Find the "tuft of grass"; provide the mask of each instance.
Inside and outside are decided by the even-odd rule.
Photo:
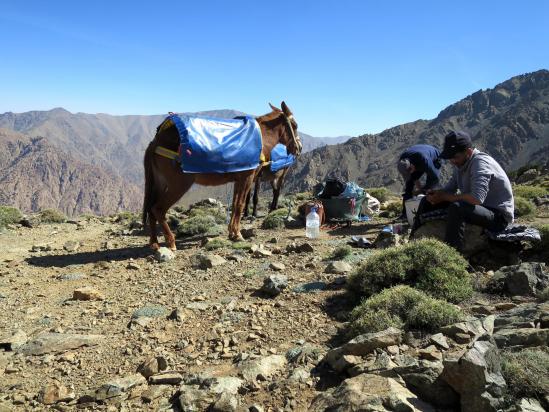
[[[248,242],[240,241],[238,242],[232,242],[230,246],[233,248],[231,249],[240,250],[250,250],[252,246],[252,244]]]
[[[434,298],[421,291],[405,285],[400,285],[384,290],[380,293],[365,300],[351,312],[350,331],[353,336],[364,333],[380,331],[392,326],[401,329],[409,330],[411,329],[429,331],[434,331],[440,327],[460,321],[463,317],[461,310],[457,307],[443,300]]]
[[[46,209],[39,212],[39,218],[41,222],[46,223],[62,223],[66,221],[67,219],[65,215],[61,212],[57,210],[51,209]]]
[[[473,292],[471,275],[467,272],[468,262],[454,249],[444,243],[434,239],[420,239],[401,246],[393,247],[378,251],[369,256],[349,277],[347,284],[349,290],[362,296],[369,297],[387,288],[400,284],[410,285],[425,292],[434,297],[457,303],[469,298]]]
[[[549,393],[549,375],[547,372],[549,369],[549,351],[547,348],[523,349],[518,352],[502,352],[501,359],[502,373],[507,383],[508,391],[508,396],[517,400],[524,397],[541,399]]]
[[[0,228],[6,226],[10,224],[18,223],[23,217],[20,211],[16,207],[4,206],[0,206]]]
[[[523,198],[528,199],[532,199],[537,197],[541,197],[549,194],[549,190],[546,187],[530,185],[514,185],[513,190],[514,196]]]
[[[534,245],[535,249],[543,252],[544,251],[549,251],[549,224],[546,224],[542,225],[536,226],[540,233],[541,240],[542,241]]]
[[[387,201],[393,194],[390,190],[384,187],[374,187],[376,188],[371,188],[365,189],[366,192],[377,199],[382,203]]]
[[[210,240],[209,240],[204,247],[206,250],[210,251],[228,247],[230,247],[232,243],[225,239],[219,238],[215,238]]]
[[[257,274],[256,270],[252,269],[248,270],[243,274],[243,278],[250,279],[257,275]]]
[[[213,234],[220,233],[221,229],[217,223],[214,217],[209,215],[205,215],[203,216],[196,216],[186,219],[178,226],[177,231],[178,235],[186,236],[190,236],[202,234]]]
[[[114,218],[114,221],[118,223],[119,222],[124,222],[138,220],[140,219],[140,217],[137,213],[128,211],[124,211],[116,214]]]
[[[264,219],[262,223],[262,229],[279,229],[284,227],[284,222],[286,217],[288,213],[287,209],[277,209],[267,215]]]
[[[336,248],[329,257],[329,259],[334,260],[342,260],[344,259],[352,253],[352,251],[351,247],[347,245],[343,245]]]
[[[545,288],[537,294],[537,298],[542,302],[548,302],[549,300],[549,286]]]
[[[523,197],[514,196],[515,217],[528,217],[534,215],[536,208],[534,204],[529,200]]]

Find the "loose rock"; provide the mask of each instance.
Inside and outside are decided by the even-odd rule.
[[[73,300],[87,301],[96,300],[104,300],[104,295],[96,289],[91,287],[85,287],[74,290],[73,295]]]
[[[344,274],[348,273],[352,271],[352,267],[349,263],[342,261],[337,261],[329,263],[326,269],[326,273],[340,274]]]
[[[44,404],[49,405],[54,404],[58,402],[69,402],[76,398],[74,392],[58,382],[53,383],[45,386],[41,391],[39,395],[39,401]]]
[[[263,287],[262,285],[261,291],[267,295],[272,297],[276,297],[286,289],[288,285],[288,278],[284,275],[268,275],[264,280]]]
[[[61,352],[72,349],[76,349],[83,346],[90,346],[97,345],[104,337],[100,335],[63,334],[61,333],[44,333],[39,335],[35,338],[17,348],[17,352],[26,355],[38,355]]]
[[[155,259],[159,262],[167,262],[173,260],[175,257],[175,253],[171,250],[165,247],[160,247],[160,248],[156,250],[154,255]]]

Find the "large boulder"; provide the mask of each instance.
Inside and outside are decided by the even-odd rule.
[[[483,233],[484,229],[479,226],[466,224],[463,254],[467,256],[472,255],[489,248],[488,240],[487,236]],[[411,237],[411,239],[434,238],[444,241],[446,230],[446,220],[434,220],[425,223],[416,230]]]
[[[460,398],[456,391],[445,381],[441,377],[444,368],[442,362],[438,361],[434,362],[425,360],[421,360],[417,362],[410,362],[410,365],[396,366],[393,370],[406,382],[406,387],[421,398],[439,408],[446,409],[453,409],[460,404]]]
[[[496,344],[485,340],[477,340],[469,350],[464,353],[461,351],[447,356],[443,363],[444,369],[441,376],[460,396],[461,410],[471,412],[496,412],[503,404],[503,396],[506,388],[506,384],[501,372],[500,356]]]
[[[547,347],[549,344],[549,329],[523,328],[521,329],[503,329],[496,332],[493,336],[498,348],[519,347],[529,347],[538,346]]]
[[[347,379],[340,385],[325,392],[314,398],[308,410],[312,412],[320,412],[328,411],[335,412],[374,411],[378,412],[389,411],[405,411],[409,412],[418,411],[435,411],[435,409],[417,397],[394,379],[370,374],[362,374],[355,377]]]
[[[495,272],[493,277],[488,285],[489,290],[494,293],[505,293],[512,296],[518,295],[523,296],[535,296],[540,291],[549,285],[549,273],[547,273],[544,263],[532,262],[525,262],[518,265],[506,266],[501,268]]]
[[[323,360],[326,363],[335,370],[342,371],[342,358],[346,364],[349,359],[348,357],[345,361],[344,357],[349,355],[354,356],[362,356],[367,355],[377,349],[387,348],[386,347],[400,344],[402,342],[403,332],[397,328],[391,327],[379,332],[361,334],[342,346],[331,350],[327,353]]]
[[[495,318],[494,314],[481,319],[471,318],[467,320],[442,327],[439,331],[444,335],[450,337],[458,343],[468,343],[469,341],[473,341],[484,335],[493,335]]]
[[[541,319],[544,314],[544,304],[539,305],[535,303],[531,303],[529,304],[521,305],[497,315],[494,324],[494,328],[496,332],[502,329],[515,329],[532,328],[536,326],[536,323],[540,323]]]

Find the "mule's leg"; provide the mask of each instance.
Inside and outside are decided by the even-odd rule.
[[[159,247],[157,235],[156,225],[157,223],[156,218],[152,212],[152,210],[148,215],[149,226],[150,230],[150,238],[149,245],[153,250],[157,250]]]
[[[280,194],[281,189],[280,186],[279,181],[280,180],[276,179],[275,180],[271,182],[271,184],[273,192],[273,197],[270,208],[270,213],[278,208],[278,202]]]
[[[259,198],[259,193],[261,184],[261,180],[259,179],[257,179],[256,184],[255,182],[253,201],[253,206],[252,215],[253,217],[257,217],[257,209]]]
[[[231,220],[229,226],[229,238],[235,241],[240,240],[244,240],[240,232],[240,222],[245,202],[246,195],[250,191],[254,178],[254,173],[250,173],[235,181],[234,186],[234,192],[232,206],[232,211]]]
[[[156,204],[152,207],[151,211],[161,225],[163,230],[165,241],[171,250],[176,250],[175,237],[171,231],[166,219],[166,214],[170,207],[174,205],[190,188],[194,182],[194,178],[190,175],[182,175],[182,177],[174,182],[171,182],[166,191],[160,196]]]
[[[247,193],[243,216],[246,217],[250,216],[249,215],[249,206],[251,195],[251,190]]]

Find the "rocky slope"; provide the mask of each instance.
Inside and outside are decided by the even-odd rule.
[[[355,180],[365,187],[388,186],[398,190],[401,185],[394,165],[400,153],[409,146],[418,143],[424,143],[441,146],[445,134],[452,129],[462,129],[470,132],[477,147],[486,151],[499,161],[509,172],[529,163],[538,163],[544,161],[549,154],[549,71],[541,70],[536,72],[514,77],[490,89],[481,90],[446,108],[433,120],[420,120],[392,128],[375,135],[365,135],[353,138],[342,144],[319,148],[302,156],[288,179],[288,191],[301,191],[310,189],[314,184],[333,173],[349,180]]]
[[[212,251],[201,238],[180,238],[176,254],[165,251],[153,257],[139,231],[113,219],[86,218],[72,223],[40,225],[30,228],[14,225],[0,236],[0,303],[0,411],[81,410],[126,410],[303,411],[350,410],[395,411],[494,411],[505,403],[504,396],[508,388],[500,369],[502,350],[546,347],[549,340],[549,306],[535,299],[536,282],[546,284],[549,277],[540,263],[490,273],[475,273],[477,280],[487,277],[500,280],[507,288],[507,295],[479,295],[461,305],[468,315],[465,321],[442,328],[434,334],[390,328],[379,332],[363,334],[348,342],[344,335],[351,302],[345,291],[346,276],[370,255],[370,250],[356,249],[341,262],[326,259],[339,246],[344,245],[352,232],[374,239],[384,219],[321,232],[321,238],[312,242],[303,238],[303,229],[262,230],[257,223],[247,224],[248,249],[227,243]],[[520,398],[524,408],[505,411],[539,411],[548,398]]]
[[[4,129],[0,129],[0,204],[13,205],[26,212],[49,208],[58,209],[70,216],[88,213],[104,215],[123,210],[138,210],[142,200],[141,190],[135,185],[123,179],[117,175],[83,161],[52,145],[44,138],[32,138]]]

